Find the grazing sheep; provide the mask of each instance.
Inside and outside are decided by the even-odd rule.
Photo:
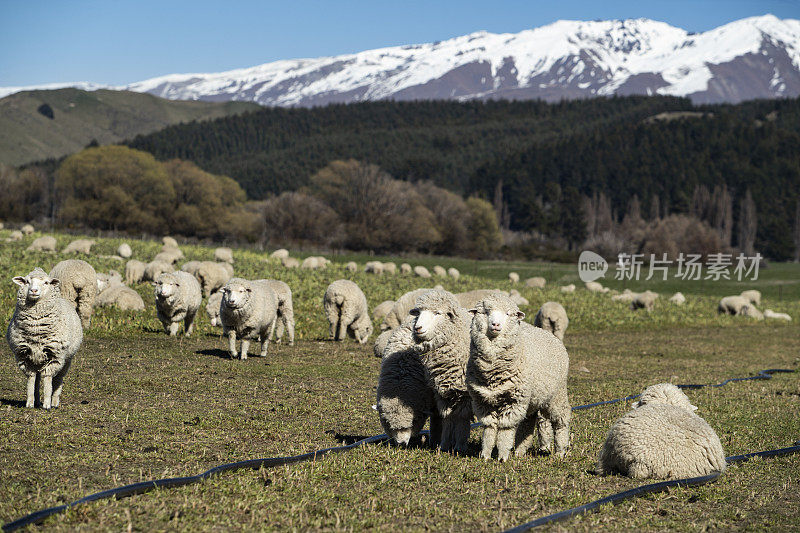
[[[744,290],[740,295],[745,298],[751,303],[756,306],[759,306],[761,303],[761,292],[757,290]]]
[[[455,294],[455,297],[462,307],[468,310],[473,308],[480,302],[488,296],[502,294],[501,291],[494,289],[479,289]]]
[[[442,420],[440,450],[466,454],[472,416],[472,404],[465,380],[465,368],[469,355],[469,339],[470,316],[450,292],[439,290],[430,290],[419,296],[410,314],[413,319],[411,323],[413,344],[408,345],[408,349],[416,351],[421,359],[429,385],[433,389],[437,412]]]
[[[345,266],[345,270],[352,273],[356,273],[358,270],[358,266],[356,262],[352,261],[349,261]]]
[[[34,233],[34,227],[30,224],[24,224],[20,229],[21,232],[25,235],[30,235]]]
[[[673,296],[669,298],[669,301],[677,305],[682,305],[685,303],[686,299],[684,295],[680,292],[676,292]]]
[[[273,258],[280,260],[284,259],[289,257],[289,251],[285,249],[278,249],[276,250],[270,254],[270,257]]]
[[[182,251],[181,251],[179,247],[168,244],[163,244],[160,252],[167,252],[172,254],[176,254],[180,259],[184,259],[184,255]]]
[[[220,306],[222,299],[222,291],[218,291],[211,294],[208,298],[205,309],[211,325],[214,326],[222,326],[219,318],[220,314]]]
[[[566,312],[563,306],[559,303],[550,301],[543,304],[535,316],[533,324],[538,327],[550,332],[563,342],[565,332],[569,324],[569,320]]]
[[[222,289],[223,298],[220,307],[220,318],[223,328],[223,334],[229,338],[229,352],[232,358],[237,358],[236,342],[237,336],[241,339],[241,348],[238,357],[243,360],[247,359],[250,340],[261,342],[260,357],[266,357],[268,349],[269,338],[274,328],[277,318],[278,298],[274,291],[266,280],[249,281],[241,278],[232,278]]]
[[[409,274],[412,273],[412,267],[407,263],[402,263],[400,267],[400,271],[401,275]]]
[[[8,238],[5,240],[8,242],[14,242],[22,240],[23,236],[23,233],[19,230],[13,230],[10,234]]]
[[[604,292],[604,287],[599,282],[595,281],[589,281],[591,282],[586,282],[585,285],[586,289],[590,291],[591,292]]]
[[[130,260],[126,262],[125,271],[125,278],[127,284],[139,283],[143,280],[145,271],[147,266],[144,262],[136,260]]]
[[[387,274],[394,275],[396,274],[397,270],[396,264],[392,262],[385,262],[381,265],[383,265],[383,272]]]
[[[129,244],[125,243],[121,243],[117,249],[117,255],[123,258],[127,259],[132,256],[132,250]]]
[[[451,267],[447,269],[447,274],[455,280],[458,280],[460,277],[460,273],[457,268]]]
[[[395,302],[388,300],[379,304],[373,309],[372,314],[372,318],[375,323],[381,324],[385,318],[394,306]]]
[[[636,294],[633,298],[630,304],[630,310],[644,309],[649,312],[653,310],[656,299],[660,296],[656,293],[648,290],[644,292]]]
[[[111,270],[107,273],[96,273],[97,289],[97,295],[98,295],[108,288],[113,286],[122,285],[123,283],[121,274],[115,270]]]
[[[62,251],[61,254],[76,253],[82,253],[88,255],[91,253],[91,247],[95,244],[94,240],[81,239],[77,239],[68,244]]]
[[[438,277],[447,277],[447,271],[442,267],[436,264],[433,268],[433,275],[434,275]]]
[[[159,261],[153,261],[146,264],[142,278],[142,281],[155,281],[160,274],[175,272],[172,264]]]
[[[352,281],[341,279],[330,283],[324,295],[324,309],[330,326],[329,333],[332,338],[337,341],[343,341],[348,333],[352,333],[356,340],[362,344],[366,342],[371,334],[373,329],[369,314],[366,297],[359,287]]]
[[[155,291],[157,315],[165,330],[171,336],[177,335],[180,323],[184,321],[184,335],[188,337],[192,334],[196,314],[201,304],[202,296],[200,285],[192,275],[182,271],[166,272],[159,275],[155,281]]]
[[[292,290],[285,282],[277,280],[261,280],[266,282],[272,288],[276,295],[277,299],[277,316],[275,334],[276,343],[280,343],[285,329],[288,336],[288,345],[293,347],[295,334],[295,324],[293,310]]]
[[[168,248],[164,249],[155,256],[152,261],[155,262],[161,262],[169,264],[174,265],[183,258],[183,254],[178,249],[174,248]]]
[[[518,273],[514,272],[510,272],[508,275],[509,281],[514,284],[519,282],[520,278]]]
[[[763,314],[746,298],[742,296],[728,296],[721,299],[718,306],[718,313],[750,317],[759,320],[763,320]]]
[[[529,301],[521,295],[519,291],[513,288],[508,295],[513,302],[519,306],[523,305],[525,306],[529,305]]]
[[[554,453],[559,456],[565,455],[569,444],[569,426],[571,411],[567,391],[567,379],[569,358],[562,342],[550,333],[524,322],[524,315],[510,299],[500,296],[491,296],[469,311],[473,316],[470,333],[471,340],[470,355],[466,373],[466,380],[476,418],[484,425],[481,458],[490,459],[493,449],[497,447],[499,460],[506,461],[517,438],[516,456],[523,456],[533,443],[535,428],[539,429],[538,452],[547,453],[554,439]]]
[[[195,276],[199,267],[201,266],[203,262],[194,260],[192,261],[188,261],[181,266],[181,270],[185,272],[189,273]]]
[[[381,358],[385,349],[388,344],[390,337],[394,332],[394,330],[385,330],[377,337],[374,343],[373,348],[373,352],[376,357]]]
[[[525,286],[528,288],[545,288],[546,282],[545,278],[541,277],[530,277],[525,282]]]
[[[414,274],[420,277],[425,278],[431,278],[431,275],[427,268],[423,266],[415,266],[413,270]]]
[[[376,274],[379,275],[383,273],[383,263],[379,261],[370,261],[365,264],[364,271],[366,273]]]
[[[786,313],[777,313],[770,309],[766,309],[763,314],[764,318],[778,319],[780,320],[791,321],[792,317]]]
[[[573,293],[577,287],[573,284],[568,284],[570,285],[562,286],[560,287],[560,291],[563,293]]]
[[[224,270],[229,275],[227,276],[233,277],[234,273],[234,269],[232,265],[232,264],[225,262],[216,262],[216,264]]]
[[[298,259],[296,258],[291,257],[287,257],[281,259],[282,266],[286,268],[296,268],[300,267],[300,263]]]
[[[313,270],[320,269],[325,269],[330,261],[325,258],[318,256],[310,256],[303,260],[303,261],[300,265],[300,269],[309,269]]]
[[[612,301],[621,301],[627,303],[631,302],[635,298],[638,296],[638,293],[634,293],[629,289],[625,289],[622,293],[612,296]]]
[[[59,287],[61,296],[75,307],[81,320],[82,327],[86,328],[90,326],[93,307],[97,291],[97,277],[94,268],[88,263],[82,260],[72,259],[63,261],[55,265],[49,274],[50,278],[60,279]]]
[[[431,443],[438,446],[441,434],[441,419],[438,414],[433,388],[429,384],[426,370],[418,353],[412,329],[414,320],[411,316],[407,321],[393,330],[384,331],[376,341],[375,354],[382,357],[377,389],[377,409],[382,427],[386,433],[399,444],[407,445],[411,438],[419,434],[428,418],[431,418]],[[379,352],[378,342],[383,342],[384,346]]]
[[[410,311],[415,305],[418,297],[425,292],[432,289],[424,288],[420,288],[403,294],[395,303],[385,317],[380,326],[381,330],[393,329],[401,325],[406,319]]]
[[[168,236],[164,236],[163,238],[162,236],[162,244],[165,246],[173,248],[178,248],[179,246],[177,241],[172,237]]]
[[[98,294],[95,301],[96,307],[107,307],[112,306],[122,310],[144,311],[145,307],[144,302],[138,292],[131,288],[121,284],[118,284],[110,286]]]
[[[39,380],[42,391],[42,408],[47,409],[59,407],[64,378],[83,339],[83,333],[80,319],[71,303],[60,297],[60,280],[46,274],[43,270],[36,268],[26,276],[17,276],[12,279],[18,285],[16,306],[7,330],[6,339],[19,368],[27,377],[27,388],[26,407],[34,408],[37,395],[36,384]]]
[[[219,247],[215,249],[214,256],[214,260],[218,262],[226,262],[232,264],[234,263],[234,260],[231,248],[223,247]]]
[[[51,236],[43,236],[34,240],[29,246],[26,251],[54,252],[55,252],[57,243],[55,238]]]
[[[614,422],[599,453],[595,472],[599,474],[619,473],[632,478],[687,478],[707,475],[714,471],[723,472],[726,467],[725,455],[718,436],[708,423],[694,413],[697,408],[691,404],[685,394],[672,384],[663,383],[646,388],[640,400],[633,405],[633,409]]]
[[[197,268],[194,275],[202,287],[203,294],[206,298],[212,293],[222,288],[232,277],[230,271],[224,265],[228,263],[218,263],[211,261],[203,261]]]

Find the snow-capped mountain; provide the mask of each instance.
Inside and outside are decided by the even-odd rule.
[[[800,95],[800,21],[766,15],[737,21],[703,33],[693,34],[667,24],[646,19],[599,21],[562,21],[514,34],[476,33],[434,43],[377,49],[353,54],[311,59],[284,60],[249,68],[213,74],[190,74],[170,75],[135,83],[123,88],[172,99],[207,100],[243,100],[278,106],[309,106],[329,103],[384,99],[407,100],[425,99],[538,98],[553,100],[620,94],[659,94],[687,96],[696,102],[734,102],[757,98],[793,97]]]

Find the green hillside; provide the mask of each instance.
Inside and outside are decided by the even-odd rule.
[[[149,133],[178,123],[217,118],[260,109],[257,104],[238,102],[216,103],[188,101],[170,101],[150,95],[125,91],[100,90],[91,92],[68,88],[64,89],[20,92],[0,99],[0,162],[11,165],[21,165],[32,161],[64,156],[79,150],[94,140],[101,144],[115,143],[137,135]]]

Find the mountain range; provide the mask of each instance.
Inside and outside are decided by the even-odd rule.
[[[371,100],[490,99],[542,99],[550,101],[611,95],[656,94],[688,97],[695,103],[733,103],[751,99],[793,97],[800,95],[800,21],[766,15],[739,20],[702,33],[691,33],[662,22],[645,19],[594,21],[561,21],[517,33],[498,34],[482,31],[440,42],[377,49],[351,54],[320,58],[283,60],[243,69],[207,74],[174,74],[141,81],[122,87],[105,87],[147,93],[173,100],[247,101],[269,106],[310,106]],[[92,90],[102,86],[85,82],[69,85]],[[1,96],[24,88],[0,88]]]

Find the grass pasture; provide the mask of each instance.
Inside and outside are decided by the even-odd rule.
[[[549,299],[563,302],[571,321],[565,341],[571,360],[569,387],[572,405],[625,396],[656,382],[711,383],[773,367],[800,368],[800,294],[764,290],[779,283],[791,288],[800,277],[798,265],[772,265],[755,286],[764,292],[763,307],[792,314],[794,322],[758,322],[715,314],[718,297],[742,288],[649,283],[662,297],[651,314],[630,312],[625,305],[582,289],[563,296],[554,285],[576,281],[576,267],[532,263],[506,264],[432,258],[408,260],[412,264],[455,266],[464,274],[459,281],[347,274],[341,265],[354,256],[337,256],[328,271],[286,270],[254,251],[234,250],[237,276],[281,278],[293,288],[298,340],[294,347],[271,344],[269,357],[228,360],[225,343],[201,312],[194,337],[169,339],[156,319],[150,285],[137,285],[149,309],[140,314],[98,309],[66,379],[61,409],[51,412],[24,409],[25,384],[4,342],[0,347],[0,517],[4,523],[33,511],[75,500],[94,492],[142,480],[195,474],[219,464],[253,458],[299,454],[383,432],[372,408],[379,366],[370,345],[329,342],[321,297],[328,283],[344,276],[362,286],[371,307],[411,289],[440,282],[453,293],[476,288],[512,288],[505,277],[511,269],[523,276],[545,275],[549,286],[546,290],[519,289],[532,305],[523,308],[531,320],[538,306]],[[617,404],[573,413],[571,450],[565,459],[529,456],[502,464],[478,459],[480,430],[473,430],[469,456],[457,457],[417,446],[407,449],[375,444],[317,461],[277,468],[227,473],[196,485],[81,506],[46,521],[46,529],[58,531],[390,530],[496,531],[642,484],[619,476],[598,477],[588,473],[610,424],[628,408]],[[584,531],[609,530],[800,530],[800,455],[735,464],[714,484],[647,496],[548,528]],[[800,374],[780,374],[770,380],[735,383],[719,388],[687,391],[700,413],[719,434],[727,455],[789,446],[800,437]],[[14,286],[9,279],[39,266],[49,270],[62,255],[23,252],[35,235],[15,244],[2,242],[9,232],[0,230],[0,318],[5,328],[14,309]],[[158,243],[128,240],[137,259],[148,259],[158,251]],[[188,259],[211,259],[214,250],[197,246],[181,246]],[[99,271],[122,267],[117,262],[81,255]],[[96,254],[111,254],[121,240],[97,239]],[[689,298],[684,307],[673,307],[664,298],[679,289]],[[60,250],[74,237],[56,234]]]

